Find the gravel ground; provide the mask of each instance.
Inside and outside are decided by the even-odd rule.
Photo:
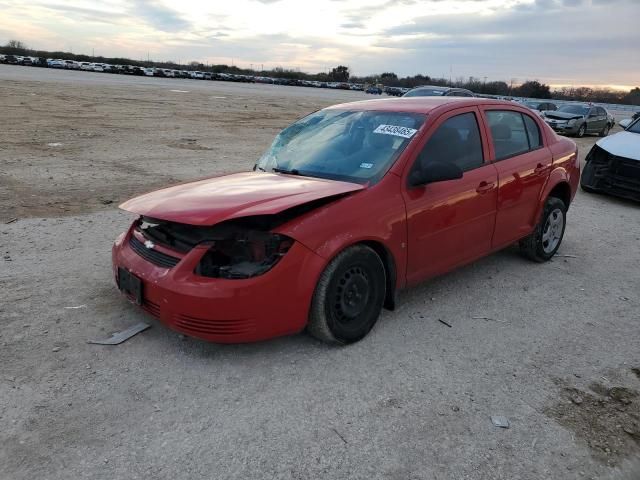
[[[400,294],[399,309],[385,314],[366,340],[345,348],[328,347],[302,335],[249,345],[221,346],[179,336],[125,302],[112,284],[109,245],[132,217],[116,209],[117,202],[158,186],[219,172],[248,169],[281,127],[307,112],[341,101],[366,98],[365,94],[290,87],[128,77],[0,65],[0,101],[4,123],[0,133],[0,354],[0,479],[360,478],[365,479],[639,479],[640,443],[640,205],[578,191],[559,256],[547,264],[530,264],[511,248]],[[117,347],[104,347],[85,343],[145,319],[154,327]],[[492,426],[491,415],[507,416],[510,429]],[[579,140],[583,157],[596,137]]]

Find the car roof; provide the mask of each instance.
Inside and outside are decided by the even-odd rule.
[[[451,108],[461,108],[470,106],[487,105],[495,105],[513,108],[521,106],[509,101],[472,97],[441,97],[408,97],[377,99],[346,103],[330,106],[329,109],[337,109],[363,111],[376,111],[424,113],[428,113],[435,109],[442,109],[447,110]]]

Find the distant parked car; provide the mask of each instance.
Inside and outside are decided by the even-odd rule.
[[[585,167],[581,177],[581,186],[584,191],[592,193],[599,192],[608,193],[617,196],[640,201],[640,117],[634,120],[624,131],[598,141],[587,154]]]
[[[450,87],[434,86],[422,86],[411,89],[402,96],[404,97],[411,97],[434,96],[447,96],[470,97],[475,97],[474,93],[467,89]]]
[[[92,71],[93,69],[93,67],[91,63],[89,62],[81,62],[80,65],[80,69],[83,70],[88,71]]]
[[[546,123],[556,132],[569,135],[574,135],[578,137],[582,137],[586,134],[598,134],[602,137],[607,136],[614,123],[613,117],[602,107],[593,106],[588,104],[567,104],[559,107],[556,111],[550,112],[545,112],[543,116]]]
[[[365,89],[365,93],[370,94],[380,95],[383,93],[383,89],[377,86],[370,86]],[[329,88],[333,88],[335,87],[331,87]]]
[[[619,121],[619,124],[622,128],[626,129],[632,122],[638,118],[640,118],[640,110],[632,115],[632,117],[623,119]]]
[[[19,64],[20,62],[20,61],[17,56],[13,55],[5,55],[4,62],[8,64]]]
[[[65,64],[63,60],[59,59],[51,59],[47,60],[47,63],[50,68],[61,68],[61,69],[65,68]]]
[[[537,101],[524,101],[524,105],[532,110],[539,112],[550,111],[554,111],[558,109],[557,105],[551,102]]]
[[[385,89],[385,93],[390,96],[392,96],[401,97],[403,94],[402,89],[398,87],[386,87]]]
[[[193,71],[190,76],[191,76],[192,79],[204,79],[204,72],[198,71]]]
[[[80,66],[78,63],[78,62],[71,60],[63,60],[64,68],[68,69],[72,69],[75,70],[80,68]]]

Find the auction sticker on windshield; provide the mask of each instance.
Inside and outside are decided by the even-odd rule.
[[[397,136],[405,138],[411,138],[418,130],[406,127],[399,126],[389,125],[380,124],[374,131],[374,133],[384,134]]]

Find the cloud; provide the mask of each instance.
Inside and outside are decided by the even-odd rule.
[[[50,10],[61,13],[68,18],[88,21],[92,22],[114,24],[129,17],[127,15],[116,11],[110,11],[86,7],[81,7],[72,5],[50,4],[42,4],[41,7]]]
[[[187,29],[191,27],[190,23],[182,17],[180,13],[164,5],[157,0],[131,0],[132,7],[130,12],[134,17],[143,21],[155,29],[166,32],[175,32]]]

